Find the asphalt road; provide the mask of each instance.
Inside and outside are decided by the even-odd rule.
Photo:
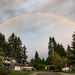
[[[37,75],[61,75],[59,73],[55,72],[46,72],[42,73],[38,73]]]

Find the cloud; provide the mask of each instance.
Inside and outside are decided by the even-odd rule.
[[[1,14],[0,15],[1,16],[0,19],[4,20],[2,22],[8,19],[18,15],[29,13],[34,13],[38,12],[45,13],[50,13],[54,14],[68,18],[68,16],[72,16],[71,15],[70,13],[74,14],[75,13],[74,9],[75,10],[74,6],[75,8],[75,1],[73,0],[64,0],[66,1],[60,0],[61,1],[57,0],[52,1],[54,0],[45,0],[47,1],[43,0],[37,0],[39,1],[31,0],[3,0],[1,1],[0,2],[1,7],[0,10]]]
[[[58,42],[63,44],[65,48],[68,46],[66,45],[71,43],[71,39],[72,39],[71,37],[74,30],[75,30],[75,26],[68,22],[64,20],[60,19],[56,17],[46,16],[42,15],[38,16],[40,15],[34,15],[30,16],[24,16],[16,19],[9,22],[4,25],[0,26],[0,32],[4,33],[6,36],[7,39],[12,33],[13,32],[18,36],[20,36],[22,40],[23,44],[25,44],[27,48],[28,52],[29,59],[35,55],[33,55],[37,49],[37,51],[38,51],[41,57],[45,56],[44,57],[46,58],[47,57],[48,47],[48,42],[49,36],[54,36]],[[65,18],[66,18],[75,22],[75,7],[74,9],[75,5],[75,0],[64,0],[66,1],[62,0],[0,0],[0,23],[1,23],[13,17],[24,14],[31,13],[48,13],[53,14],[64,17]]]
[[[75,26],[68,22],[62,19],[60,19],[56,17],[47,16],[41,15],[42,16],[35,15],[31,15],[33,16],[24,16],[20,18],[18,18],[9,22],[4,25],[0,27],[0,31],[4,33],[6,36],[7,39],[11,34],[13,31],[16,35],[17,34],[18,37],[19,35],[22,40],[24,46],[25,44],[26,46],[28,51],[28,55],[29,59],[34,56],[35,55],[33,55],[36,50],[38,51],[41,57],[45,57],[45,58],[47,57],[48,49],[49,36],[54,36],[57,41],[58,42],[63,44],[66,49],[67,45],[68,44],[70,43],[72,38],[71,37],[72,34],[74,29],[75,29]],[[43,50],[43,54],[42,52]]]

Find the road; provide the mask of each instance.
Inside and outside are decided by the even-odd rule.
[[[36,75],[62,75],[57,73],[58,72],[42,72],[44,73],[39,73]]]

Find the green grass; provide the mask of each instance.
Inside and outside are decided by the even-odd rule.
[[[11,70],[11,74],[9,75],[26,75],[30,74],[30,72],[22,71]]]
[[[63,71],[63,73],[74,74],[75,74],[75,70],[71,71]]]

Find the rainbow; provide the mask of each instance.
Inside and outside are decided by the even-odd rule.
[[[39,15],[50,16],[56,17],[62,19],[71,23],[75,25],[75,23],[72,21],[60,16],[52,14],[44,13],[32,13],[28,14],[25,14],[17,16],[7,20],[4,22],[0,24],[0,26],[5,24],[15,19],[25,16],[35,15]]]

